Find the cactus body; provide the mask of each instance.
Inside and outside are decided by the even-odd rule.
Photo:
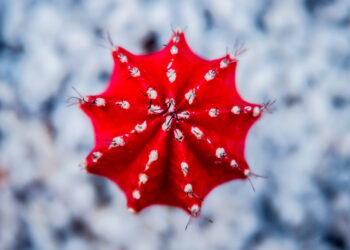
[[[159,204],[179,207],[195,217],[200,213],[202,202],[208,193],[217,186],[231,180],[249,178],[250,170],[244,156],[244,151],[246,136],[250,127],[261,115],[263,108],[259,105],[246,102],[240,97],[235,85],[235,73],[237,60],[228,55],[215,60],[205,60],[193,53],[186,42],[183,32],[176,30],[165,48],[151,55],[135,55],[118,46],[112,52],[115,65],[108,87],[101,95],[83,97],[79,106],[91,119],[95,134],[95,146],[86,159],[85,166],[88,172],[109,178],[119,186],[126,195],[128,208],[132,212],[138,212],[150,205]]]

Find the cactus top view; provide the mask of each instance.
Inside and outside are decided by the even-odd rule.
[[[182,30],[175,30],[167,45],[160,51],[146,55],[135,55],[120,47],[114,47],[112,53],[115,64],[109,83],[105,91],[98,95],[86,96],[80,100],[80,108],[90,117],[95,133],[95,146],[84,162],[84,166],[87,172],[106,177],[116,183],[125,194],[129,211],[136,213],[151,205],[159,204],[180,207],[194,217],[199,216],[204,199],[212,189],[221,184],[231,180],[248,178],[252,175],[244,155],[246,137],[250,128],[266,108],[261,105],[250,103],[242,99],[235,86],[235,74],[237,59],[228,54],[216,60],[205,60],[194,53],[187,44]]]

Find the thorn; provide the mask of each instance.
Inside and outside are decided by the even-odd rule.
[[[192,215],[190,215],[189,219],[185,227],[185,232],[192,221]]]
[[[110,34],[108,30],[106,33],[107,37],[107,40],[112,48],[116,47],[115,46],[112,39]]]
[[[248,169],[245,169],[243,172],[244,174],[247,178],[254,192],[255,192],[255,189],[250,177],[252,176],[253,177],[257,177],[267,179],[267,176],[264,176],[256,174],[252,172]]]
[[[276,110],[275,107],[272,106],[276,103],[276,100],[271,100],[267,101],[268,102],[262,104],[262,106],[261,110],[264,111],[269,112],[267,113],[272,113]]]
[[[236,40],[233,47],[233,54],[234,58],[240,57],[243,54],[248,50],[244,47],[244,42],[240,41],[237,38]]]
[[[106,45],[100,43],[96,43],[96,45],[105,49],[110,50],[111,48],[106,46]]]
[[[256,191],[252,182],[250,178],[248,176],[247,178],[254,192],[256,192]]]

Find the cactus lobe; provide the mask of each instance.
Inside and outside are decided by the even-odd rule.
[[[147,55],[135,55],[120,47],[114,48],[112,52],[115,64],[109,84],[105,91],[98,95],[84,97],[80,103],[81,109],[90,117],[95,133],[95,146],[84,162],[87,172],[106,177],[116,183],[125,194],[130,212],[138,212],[151,205],[158,204],[180,207],[193,216],[199,215],[203,200],[213,188],[228,181],[249,178],[250,170],[244,156],[245,139],[249,129],[262,114],[263,106],[244,101],[237,91],[235,84],[235,72],[238,60],[228,55],[215,60],[205,60],[196,55],[189,47],[181,30],[176,30],[167,45],[160,51]]]

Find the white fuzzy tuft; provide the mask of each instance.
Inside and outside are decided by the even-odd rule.
[[[97,151],[92,153],[92,158],[93,162],[97,162],[102,156],[102,153]]]
[[[216,157],[220,159],[226,156],[226,153],[224,148],[217,148],[216,151]]]
[[[185,176],[187,175],[189,167],[187,163],[186,162],[182,162],[181,165],[182,172],[183,172]]]
[[[120,106],[122,109],[129,109],[130,107],[130,106],[129,102],[125,101],[120,101],[116,102],[116,105]]]
[[[178,53],[178,48],[174,45],[173,45],[170,50],[170,52],[173,56],[174,55]]]
[[[148,180],[148,176],[145,174],[143,173],[139,175],[139,183],[141,184],[145,184]]]
[[[197,127],[193,127],[192,126],[191,131],[197,138],[198,139],[202,139],[203,137],[203,132]]]
[[[194,89],[192,89],[185,94],[185,99],[189,102],[187,103],[192,104],[196,96],[196,90]]]
[[[141,198],[141,194],[140,194],[139,190],[134,190],[132,193],[133,198],[136,199],[140,199]]]
[[[143,132],[146,128],[147,126],[147,124],[145,120],[142,124],[138,124],[135,126],[135,130],[139,133]]]
[[[193,193],[193,189],[191,184],[186,184],[185,188],[184,186],[184,191],[187,193]]]
[[[241,110],[242,109],[238,106],[234,106],[231,110],[232,113],[237,115],[240,114]]]
[[[176,71],[174,69],[170,69],[166,71],[168,72],[166,73],[168,78],[171,83],[173,83],[175,81],[176,77]]]
[[[238,167],[238,165],[236,161],[235,160],[231,160],[230,165],[231,167],[236,168]]]
[[[217,108],[213,108],[209,110],[209,116],[212,117],[217,117],[219,114],[219,110]]]
[[[140,76],[140,72],[138,68],[136,67],[134,67],[130,69],[129,70],[132,77],[139,77]]]
[[[113,147],[124,146],[125,144],[124,140],[122,136],[118,136],[118,137],[113,138],[112,142],[110,146],[111,147]]]
[[[204,77],[206,81],[211,81],[216,76],[217,72],[214,70],[209,70]]]
[[[106,104],[105,99],[101,98],[96,98],[95,100],[95,104],[99,107],[104,107]]]
[[[151,99],[156,99],[157,97],[157,91],[152,88],[148,88],[147,93],[148,97]]]
[[[179,129],[175,129],[174,132],[175,139],[179,142],[182,142],[183,138],[184,140],[184,135],[183,134]]]
[[[256,106],[255,106],[253,110],[253,117],[256,117],[260,115],[261,109],[260,107]]]

